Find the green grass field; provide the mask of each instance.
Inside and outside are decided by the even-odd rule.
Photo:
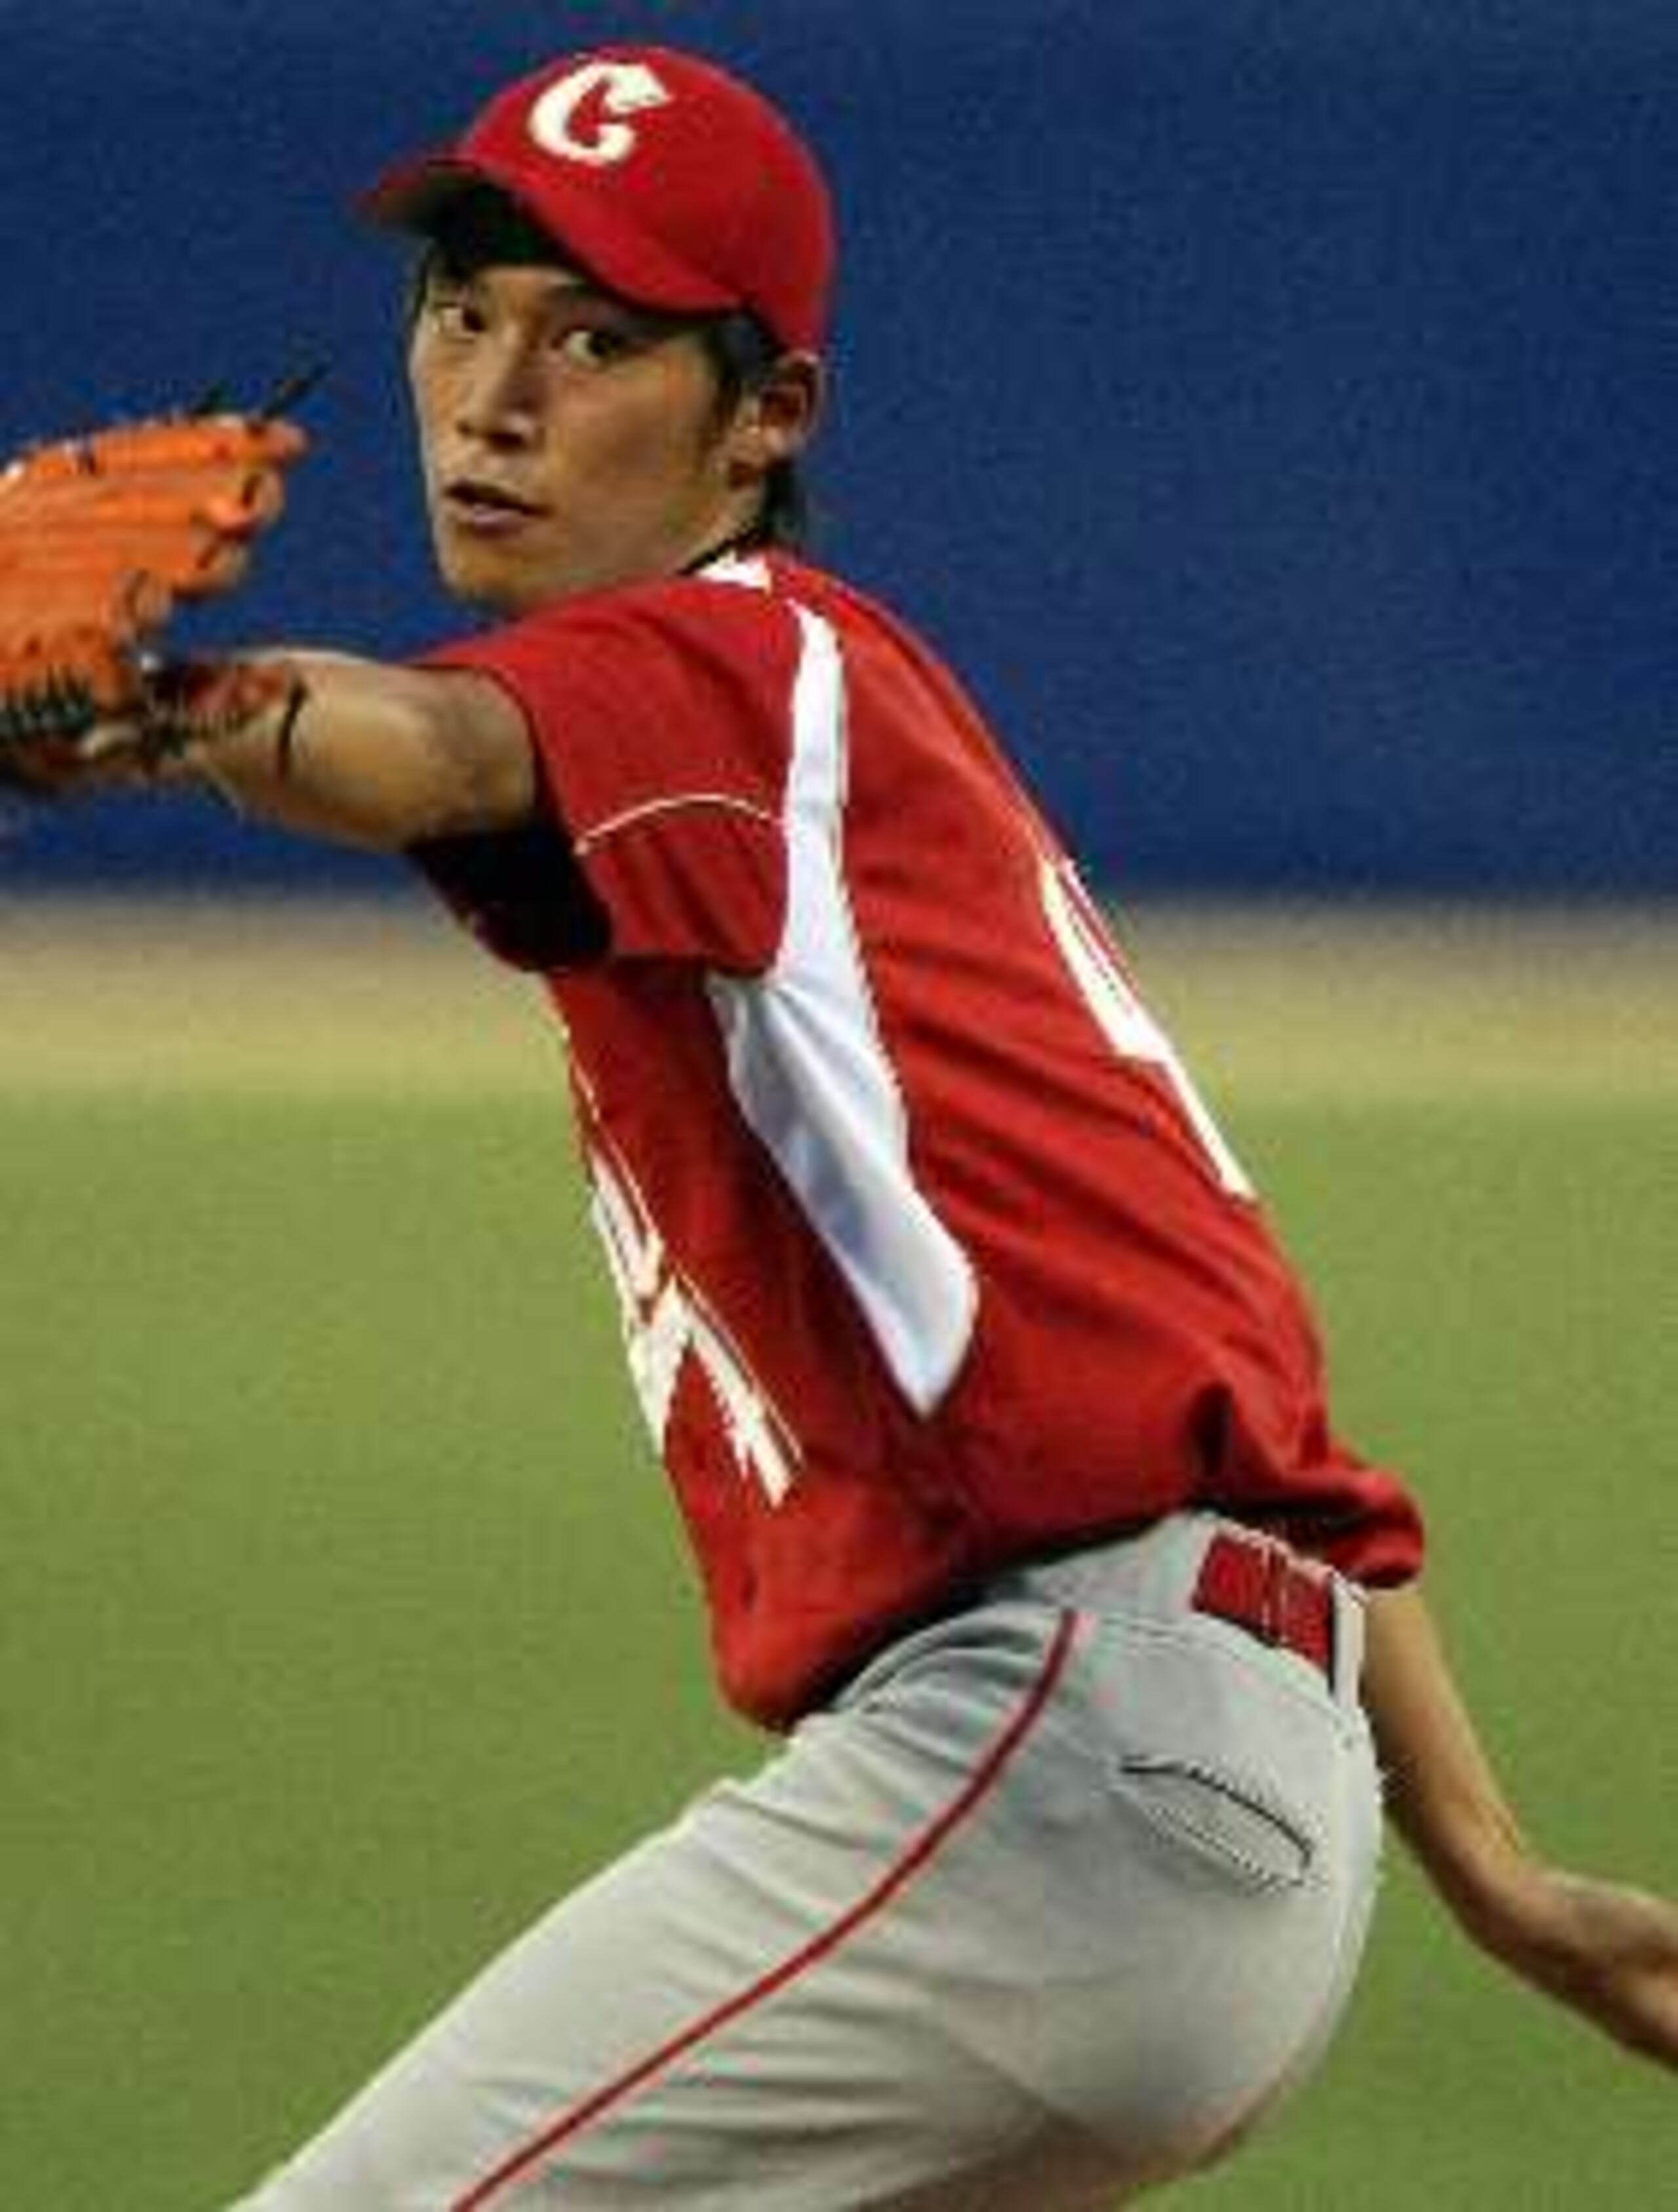
[[[491,1951],[577,1877],[754,1745],[712,1703],[686,1567],[619,1370],[615,1322],[581,1218],[552,1044],[528,1002],[422,917],[284,924],[255,911],[224,926],[0,909],[0,1549],[1,2205],[6,2212],[208,2212],[298,2141]],[[1435,1588],[1469,1684],[1534,1831],[1555,1853],[1678,1889],[1678,1546],[1674,1517],[1675,931],[1469,931],[1458,925],[1142,920],[1145,966],[1315,1288],[1334,1354],[1342,1425],[1413,1470],[1436,1528]],[[1678,2196],[1678,2105],[1671,2088],[1482,1968],[1395,1865],[1364,1986],[1324,2075],[1266,2144],[1172,2203],[1284,2212],[1522,2206],[1639,2212]]]

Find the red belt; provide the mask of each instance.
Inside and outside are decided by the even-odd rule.
[[[1268,1645],[1287,1650],[1311,1663],[1332,1683],[1336,1619],[1334,1589],[1327,1571],[1302,1561],[1279,1544],[1257,1534],[1249,1536],[1225,1531],[1214,1534],[1206,1551],[1192,1600],[1195,1610],[1234,1624]]]

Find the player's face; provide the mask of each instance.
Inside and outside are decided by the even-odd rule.
[[[423,283],[410,343],[409,365],[433,537],[445,584],[457,597],[504,614],[518,614],[546,601],[631,580],[671,574],[748,525],[757,494],[742,475],[719,404],[716,373],[696,331],[644,314],[554,264],[491,264],[457,272],[439,262]]]

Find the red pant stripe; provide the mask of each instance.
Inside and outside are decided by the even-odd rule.
[[[712,2008],[645,2057],[565,2112],[455,2201],[449,2212],[478,2212],[527,2177],[557,2149],[733,2020],[785,1987],[832,1954],[887,1906],[934,1857],[995,1786],[1043,1711],[1067,1662],[1077,1622],[1075,1613],[1063,1612],[1036,1680],[958,1796],[922,1830],[869,1890],[839,1919],[747,1988]]]

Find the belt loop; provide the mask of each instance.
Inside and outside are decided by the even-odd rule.
[[[1291,1565],[1287,1554],[1278,1543],[1266,1540],[1262,1548],[1263,1569],[1256,1632],[1263,1642],[1273,1647],[1281,1645],[1287,1637],[1287,1609]]]
[[[1366,1634],[1366,1597],[1360,1588],[1344,1577],[1334,1577],[1335,1624],[1333,1656],[1333,1686],[1337,1700],[1350,1711],[1361,1710],[1360,1688]]]

